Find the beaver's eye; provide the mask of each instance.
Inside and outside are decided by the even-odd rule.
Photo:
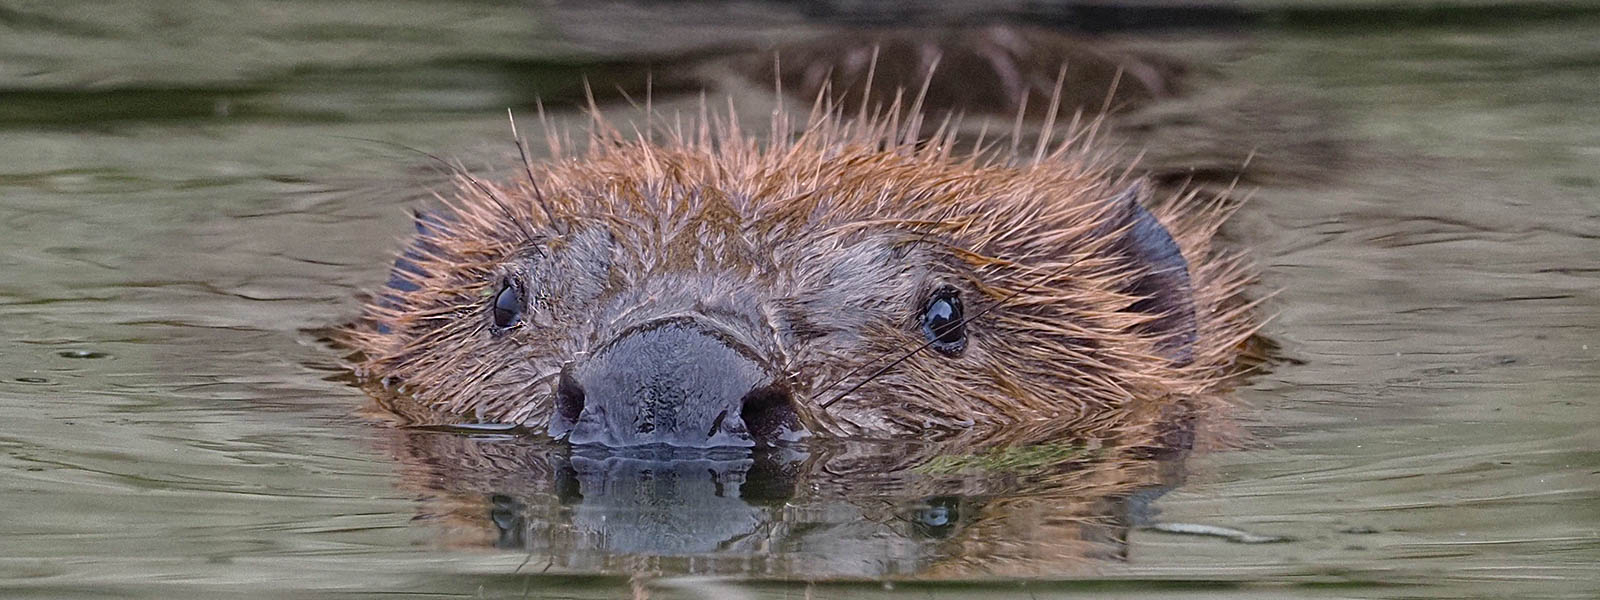
[[[501,283],[500,289],[496,295],[490,311],[493,322],[497,329],[507,329],[517,324],[521,321],[523,305],[521,294],[517,286],[511,282],[507,281]]]
[[[960,354],[966,345],[966,336],[962,304],[957,291],[947,287],[936,292],[930,299],[924,311],[923,320],[923,331],[933,348],[947,355],[955,356]]]

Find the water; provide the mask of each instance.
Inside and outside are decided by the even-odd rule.
[[[448,156],[497,158],[508,146],[502,109],[569,91],[575,50],[601,44],[577,16],[565,24],[527,7],[476,3],[186,3],[100,6],[41,3],[0,7],[0,220],[7,239],[0,254],[0,422],[0,594],[9,597],[319,597],[415,594],[497,597],[907,597],[1594,597],[1600,588],[1600,198],[1600,34],[1583,18],[1441,28],[1285,30],[1160,41],[1155,46],[1205,57],[1233,81],[1311,99],[1333,112],[1341,162],[1303,166],[1317,177],[1266,177],[1227,233],[1254,250],[1276,317],[1267,328],[1287,361],[1242,389],[1242,448],[1196,454],[1179,465],[1084,458],[1072,507],[1006,477],[973,477],[973,495],[920,493],[918,479],[880,483],[879,502],[836,502],[788,489],[745,487],[744,502],[718,505],[707,484],[784,480],[784,461],[727,462],[673,478],[677,498],[704,499],[709,516],[652,515],[625,501],[638,466],[568,457],[528,443],[392,431],[355,415],[365,400],[310,331],[352,317],[358,292],[380,282],[426,173],[397,143]],[[1084,545],[1037,544],[1029,563],[1029,514],[1077,514]],[[704,549],[708,535],[687,535],[667,554],[663,526],[689,521],[746,543]],[[1006,528],[964,530],[955,551],[945,526],[1007,514]],[[1272,544],[1173,531],[1206,527],[1284,539]],[[573,500],[571,486],[613,492]],[[849,459],[849,448],[819,450],[815,456]]]

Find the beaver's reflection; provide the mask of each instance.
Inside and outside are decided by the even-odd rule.
[[[761,509],[751,503],[760,499],[742,497],[743,487],[756,461],[750,458],[677,458],[590,457],[574,455],[557,471],[566,488],[578,491],[571,501],[570,525],[586,547],[605,552],[676,555],[712,552],[753,534],[766,520]]]
[[[562,571],[635,572],[641,567],[663,573],[732,574],[817,577],[869,577],[889,575],[958,576],[1067,573],[1089,562],[1125,558],[1127,533],[1147,502],[1176,481],[1178,463],[1108,451],[953,455],[923,445],[850,445],[699,456],[621,456],[579,451],[539,441],[394,430],[388,442],[403,468],[402,485],[419,495],[419,517],[442,544],[455,547],[489,547],[528,553],[532,562]]]

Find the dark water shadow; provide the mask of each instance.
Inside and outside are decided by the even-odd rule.
[[[912,576],[941,578],[1068,573],[1127,558],[1129,531],[1150,521],[1150,502],[1182,482],[1184,453],[1087,446],[1079,442],[1060,442],[993,450],[963,450],[923,443],[830,442],[761,451],[737,450],[689,455],[653,453],[620,454],[513,436],[472,436],[405,429],[383,429],[379,444],[401,467],[397,485],[416,498],[417,519],[436,545],[452,548],[479,548],[526,553],[522,572],[606,574],[710,575],[821,580]]]

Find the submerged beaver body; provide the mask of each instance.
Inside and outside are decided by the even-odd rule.
[[[584,446],[768,446],[799,437],[960,438],[987,444],[1064,435],[1157,445],[1170,426],[1213,403],[1253,325],[1238,293],[1248,277],[1236,257],[1223,256],[1209,245],[1225,211],[1217,203],[1190,195],[1161,200],[1105,171],[1077,144],[1026,155],[957,153],[949,143],[905,141],[910,127],[826,117],[811,119],[797,136],[780,123],[765,142],[713,124],[665,133],[665,142],[626,138],[601,126],[585,152],[527,166],[526,176],[491,182],[459,173],[441,208],[418,214],[417,234],[347,339],[361,353],[357,371],[400,392],[424,421],[515,424]]]

